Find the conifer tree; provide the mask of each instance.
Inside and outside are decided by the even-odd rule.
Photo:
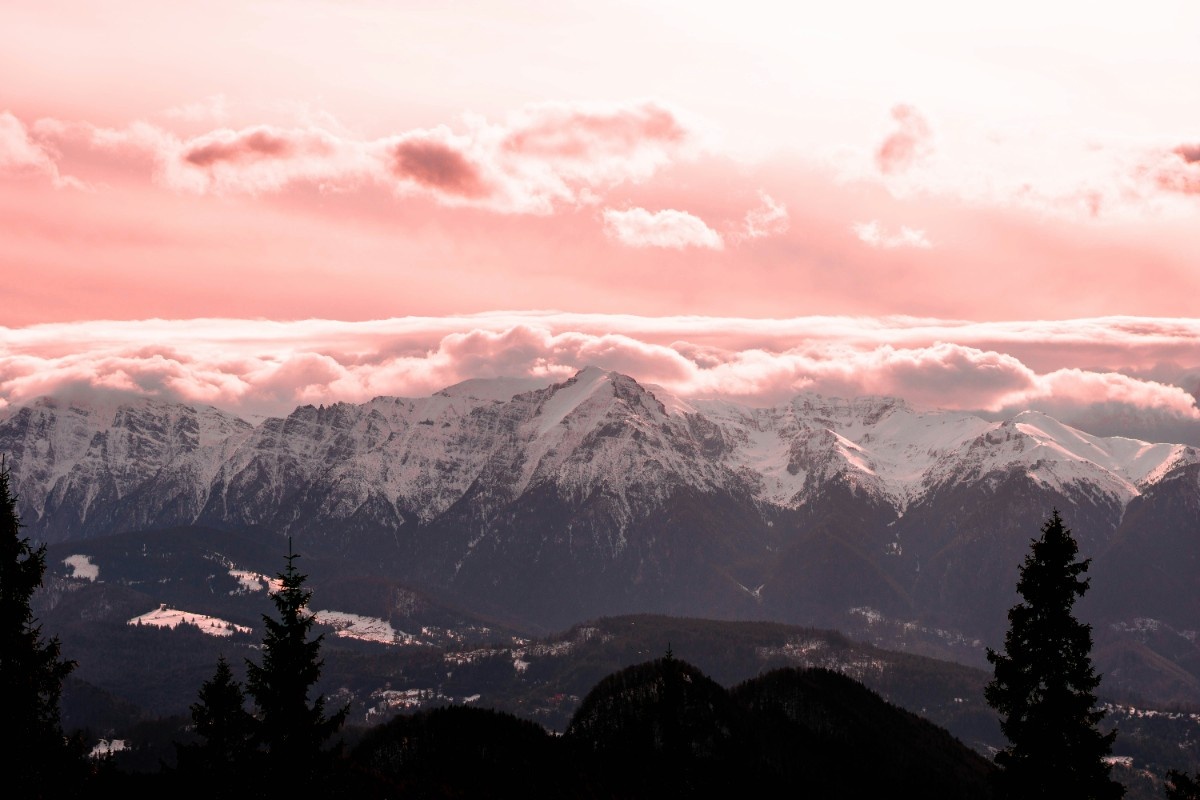
[[[266,631],[263,642],[261,666],[248,661],[248,690],[258,709],[257,741],[265,751],[269,779],[282,791],[292,784],[299,788],[322,762],[323,747],[344,722],[347,712],[346,707],[328,717],[325,713],[325,699],[323,695],[310,702],[308,693],[318,679],[323,663],[318,656],[323,636],[309,637],[314,620],[307,607],[311,594],[304,586],[307,576],[299,572],[294,562],[300,556],[292,552],[290,539],[284,572],[277,574],[282,586],[272,597],[280,618],[263,615]]]
[[[1185,772],[1171,769],[1167,772],[1165,792],[1167,800],[1200,800],[1200,771],[1190,776]]]
[[[1088,569],[1090,560],[1078,561],[1078,545],[1055,509],[1021,566],[1017,590],[1024,600],[1011,608],[1003,654],[988,649],[987,658],[994,666],[994,677],[984,691],[988,703],[998,711],[1009,746],[996,756],[1002,787],[1008,797],[1105,800],[1122,797],[1125,789],[1109,777],[1110,767],[1103,759],[1110,754],[1116,731],[1103,735],[1096,726],[1104,713],[1095,709],[1098,680],[1091,661],[1091,626],[1074,619],[1073,604],[1089,589],[1089,580],[1078,577]]]
[[[6,464],[0,459],[0,685],[4,693],[4,723],[10,734],[9,743],[0,748],[0,769],[6,788],[19,797],[57,796],[69,792],[69,781],[82,778],[84,763],[78,744],[67,741],[61,727],[59,703],[63,682],[76,663],[61,658],[58,638],[43,640],[40,625],[35,622],[30,604],[33,593],[41,585],[45,568],[45,544],[33,549],[28,538],[18,535],[21,526]]]
[[[207,783],[218,786],[233,785],[240,773],[247,768],[252,752],[255,720],[245,708],[245,696],[241,684],[235,679],[227,661],[220,656],[214,676],[200,687],[197,701],[190,709],[196,734],[203,740],[201,744],[179,749],[180,770],[194,777],[199,776]]]

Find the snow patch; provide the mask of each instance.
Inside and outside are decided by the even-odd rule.
[[[99,739],[98,743],[95,745],[89,753],[89,758],[96,759],[107,757],[114,753],[129,750],[127,741],[123,739]]]
[[[611,375],[605,371],[594,367],[587,367],[559,387],[539,411],[538,435],[543,436],[554,429],[568,416],[603,388],[611,384]]]
[[[249,627],[235,624],[219,618],[170,608],[165,604],[161,604],[158,609],[135,617],[127,621],[127,625],[134,626],[147,625],[174,629],[183,624],[193,625],[199,628],[202,632],[212,636],[227,637],[236,632],[249,634],[253,630]]]
[[[415,637],[395,629],[385,620],[346,612],[323,610],[314,611],[314,618],[317,623],[333,628],[335,636],[385,644],[410,643],[415,642]]]
[[[687,414],[698,413],[695,405],[669,392],[658,384],[641,384],[648,391],[663,405],[668,415],[677,416]]]
[[[230,568],[228,571],[230,576],[236,579],[239,583],[239,588],[230,591],[230,595],[250,593],[266,590],[270,594],[275,594],[282,590],[282,580],[270,577],[263,574],[245,570]]]
[[[71,578],[91,581],[94,582],[98,579],[99,571],[99,567],[91,562],[89,556],[80,554],[75,554],[64,559],[62,563],[72,570]]]

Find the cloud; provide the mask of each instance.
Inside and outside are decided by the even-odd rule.
[[[284,159],[292,157],[296,148],[292,140],[287,134],[276,132],[267,127],[259,127],[238,132],[223,130],[190,142],[180,156],[183,160],[197,167],[209,167],[222,162],[244,162],[262,159]]]
[[[698,153],[698,136],[675,112],[653,101],[621,104],[540,104],[523,107],[497,122],[469,114],[456,131],[446,125],[408,130],[375,139],[355,138],[350,132],[314,125],[286,128],[263,124],[239,129],[222,128],[185,139],[162,127],[139,121],[119,130],[78,123],[46,122],[46,133],[65,139],[82,139],[99,150],[144,154],[154,163],[156,180],[171,189],[199,193],[246,193],[277,192],[303,185],[342,190],[369,185],[386,187],[403,196],[422,195],[444,205],[477,207],[500,213],[547,215],[559,207],[598,203],[598,194],[622,183],[646,180],[662,167]]]
[[[753,239],[762,238],[776,235],[786,232],[789,226],[789,218],[787,209],[784,204],[776,202],[771,196],[760,190],[759,195],[762,205],[747,212],[744,219],[744,238]]]
[[[910,247],[924,249],[932,248],[932,244],[928,239],[924,231],[902,226],[898,233],[887,233],[876,220],[864,223],[853,223],[852,229],[855,235],[863,242],[873,247],[890,249],[902,247]]]
[[[1182,145],[1174,149],[1168,154],[1160,154],[1157,160],[1141,168],[1141,172],[1150,176],[1154,185],[1164,191],[1186,195],[1200,195],[1200,144],[1194,145]]]
[[[1173,152],[1187,163],[1192,164],[1200,162],[1200,143],[1195,144],[1185,144],[1175,148]]]
[[[138,159],[151,163],[155,182],[175,191],[198,194],[254,194],[277,192],[299,184],[346,188],[374,181],[374,174],[381,172],[380,159],[362,143],[345,139],[318,128],[283,128],[264,124],[240,129],[221,128],[184,139],[159,126],[140,121],[123,128],[105,128],[83,123],[68,123],[56,120],[39,120],[39,129],[64,142],[79,143],[135,164]]]
[[[449,143],[425,136],[414,136],[401,141],[392,148],[393,164],[393,173],[402,180],[410,180],[421,186],[441,192],[464,197],[480,197],[487,194],[488,190],[478,168],[461,152]]]
[[[84,184],[74,177],[61,175],[58,167],[57,160],[49,149],[41,143],[33,139],[23,123],[9,111],[2,111],[0,115],[0,176],[42,175],[48,177],[56,187],[86,188]]]
[[[421,396],[469,378],[509,376],[562,380],[588,364],[619,371],[683,397],[725,397],[756,405],[782,404],[804,390],[834,396],[895,395],[921,406],[971,411],[998,418],[1030,407],[1105,433],[1200,443],[1200,411],[1188,389],[1196,376],[1200,321],[1127,318],[981,324],[908,318],[800,318],[788,320],[499,312],[459,317],[403,318],[356,323],[310,320],[286,323],[245,320],[208,320],[72,323],[0,330],[0,407],[23,403],[46,393],[117,392],[212,404],[248,413],[285,414],[299,403],[362,402],[379,395]],[[1156,378],[1141,377],[1130,365],[1140,363]]]
[[[562,160],[585,162],[605,157],[628,158],[632,153],[657,151],[661,154],[664,147],[672,148],[684,144],[691,134],[674,112],[653,101],[631,105],[591,105],[539,104],[525,109],[514,119],[511,131],[503,138],[503,147],[510,152]]]
[[[932,150],[932,131],[923,116],[912,106],[902,104],[894,107],[890,113],[898,127],[880,144],[875,154],[875,161],[879,171],[885,175],[895,174],[908,170]]]
[[[699,218],[686,212],[670,209],[652,212],[636,207],[623,211],[610,208],[604,209],[603,214],[606,235],[630,247],[654,247],[674,249],[693,247],[721,250],[725,246],[722,237]]]

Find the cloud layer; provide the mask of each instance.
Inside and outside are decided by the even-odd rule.
[[[646,180],[662,167],[698,153],[703,136],[676,111],[652,101],[617,104],[537,104],[524,106],[496,123],[477,115],[467,115],[457,129],[444,125],[409,130],[371,140],[316,125],[293,127],[261,124],[238,129],[222,128],[183,137],[164,127],[140,121],[117,129],[50,119],[39,120],[38,127],[45,138],[113,154],[140,155],[153,163],[156,180],[166,188],[203,194],[256,194],[306,186],[342,191],[367,186],[381,186],[401,195],[420,194],[451,206],[470,205],[501,213],[550,214],[556,207],[595,203],[597,193],[621,184]],[[0,154],[9,151],[26,162],[54,166],[50,157],[27,142],[21,151],[21,122],[9,113],[0,119]]]
[[[1014,136],[962,136],[939,116],[937,149],[923,111],[896,105],[888,136],[843,147],[839,159],[814,153],[737,160],[722,148],[720,135],[699,117],[662,101],[527,103],[489,115],[465,114],[450,123],[353,131],[319,109],[253,115],[216,96],[194,108],[175,105],[142,121],[99,122],[0,113],[0,267],[21,292],[4,317],[8,325],[85,318],[232,317],[363,319],[509,308],[554,308],[615,313],[774,316],[822,313],[875,315],[891,313],[992,318],[1191,314],[1200,285],[1200,242],[1194,222],[1200,174],[1188,137],[1079,146],[1057,141],[1052,149],[1071,165],[1063,174],[1028,163]]]
[[[497,313],[463,317],[409,318],[353,323],[314,320],[288,323],[236,320],[97,322],[0,330],[0,401],[13,407],[43,394],[112,391],[207,403],[254,414],[283,414],[299,403],[361,402],[378,395],[422,396],[468,378],[512,376],[564,379],[588,364],[619,371],[684,397],[724,397],[759,405],[777,404],[803,391],[842,396],[881,394],[900,396],[923,406],[970,410],[999,416],[1034,407],[1101,432],[1200,442],[1200,413],[1196,405],[1200,321],[1115,318],[1059,322],[979,324],[905,318],[804,318],[787,320],[687,317],[662,318],[546,313]]]

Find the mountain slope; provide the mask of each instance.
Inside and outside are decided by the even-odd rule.
[[[1093,436],[1031,411],[997,422],[963,413],[916,409],[895,398],[836,399],[807,394],[775,408],[751,408],[724,401],[680,399],[616,373],[590,368],[549,387],[522,380],[468,381],[426,398],[376,398],[366,403],[300,407],[286,417],[251,423],[220,411],[147,399],[90,403],[42,398],[0,419],[0,449],[9,459],[28,532],[42,540],[64,543],[116,532],[193,525],[294,536],[298,547],[413,582],[502,619],[548,628],[603,614],[645,611],[842,625],[852,610],[862,619],[891,618],[967,638],[971,659],[999,640],[1021,558],[1051,509],[1057,507],[1097,565],[1094,595],[1109,595],[1102,624],[1126,624],[1140,614],[1166,615],[1179,630],[1200,630],[1200,605],[1188,599],[1173,617],[1171,597],[1135,604],[1157,568],[1191,545],[1200,484],[1188,478],[1200,464],[1195,448]],[[1141,583],[1114,580],[1102,567],[1109,554]],[[1187,586],[1183,574],[1161,584]]]

